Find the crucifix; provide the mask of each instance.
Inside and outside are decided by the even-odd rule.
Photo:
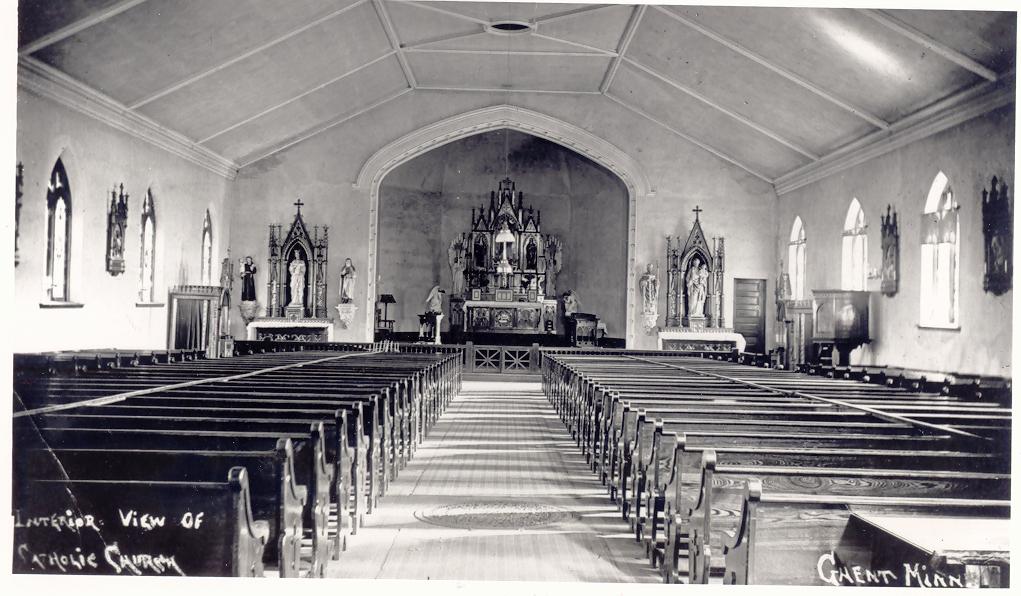
[[[699,213],[703,211],[697,204],[696,206],[692,211],[695,213],[696,217],[696,221],[698,221],[699,217]]]
[[[304,204],[299,197],[295,203],[294,204],[297,208],[297,215],[300,216],[300,210],[301,208]]]

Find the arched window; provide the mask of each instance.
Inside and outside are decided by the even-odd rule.
[[[47,197],[47,262],[46,269],[48,298],[52,301],[70,301],[70,276],[71,224],[72,213],[71,206],[71,193],[66,172],[61,160],[58,158],[49,179]]]
[[[154,204],[154,200],[151,189],[148,189],[144,198],[142,207],[141,224],[141,256],[139,301],[144,302],[155,302],[155,240],[156,228]]]
[[[205,214],[205,218],[203,226],[201,250],[201,283],[204,285],[212,285],[212,229],[209,211],[207,210]]]
[[[864,212],[858,200],[854,198],[850,205],[845,219],[842,237],[842,289],[864,291],[866,287],[867,271],[867,247],[866,224]]]
[[[925,326],[954,328],[958,326],[959,254],[960,242],[958,208],[948,177],[940,171],[935,178],[928,192],[921,225],[920,296],[920,323]]]
[[[806,273],[806,236],[801,217],[796,217],[791,231],[788,249],[788,272],[791,286],[792,298],[796,300],[805,299]]]

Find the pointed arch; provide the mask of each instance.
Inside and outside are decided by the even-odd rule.
[[[807,246],[805,229],[801,217],[796,216],[791,229],[788,247],[788,271],[791,287],[792,298],[796,300],[806,299],[806,284]]]
[[[863,208],[857,198],[852,198],[845,217],[842,236],[841,283],[842,289],[864,291],[867,283],[868,268],[867,237],[866,231],[867,225]]]
[[[200,280],[201,285],[212,285],[212,258],[213,234],[210,210],[206,209],[203,225],[201,249]]]
[[[151,188],[148,188],[143,199],[140,228],[140,272],[139,301],[143,303],[155,302],[156,237],[156,222],[154,196]]]
[[[511,105],[498,105],[468,112],[423,127],[396,140],[377,151],[363,165],[354,184],[355,189],[369,195],[369,248],[367,281],[368,285],[366,313],[375,313],[376,260],[377,256],[379,188],[384,177],[396,167],[435,148],[462,138],[493,130],[512,129],[551,141],[585,156],[608,169],[624,182],[629,198],[627,305],[626,310],[626,346],[634,346],[637,323],[635,313],[636,279],[636,232],[637,202],[656,193],[642,167],[626,153],[612,144],[575,125],[541,113]],[[368,337],[372,337],[374,320],[366,316],[365,325]]]
[[[923,210],[921,227],[920,290],[920,324],[925,327],[948,328],[954,329],[959,327],[959,268],[960,236],[958,208],[949,177],[940,170],[934,178],[927,194]]]
[[[47,296],[50,301],[61,302],[70,302],[70,275],[71,269],[72,195],[69,181],[62,159],[58,157],[51,172],[47,188],[47,253],[46,260]]]

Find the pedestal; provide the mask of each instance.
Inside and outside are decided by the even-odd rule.
[[[341,328],[345,329],[349,328],[354,319],[358,309],[356,305],[352,303],[343,303],[337,305],[336,308],[338,312],[338,322]]]
[[[685,316],[682,320],[682,324],[687,328],[693,330],[700,330],[705,329],[707,320],[704,315]]]
[[[301,305],[288,305],[285,309],[285,317],[288,319],[299,319],[304,318],[305,312],[305,308]]]

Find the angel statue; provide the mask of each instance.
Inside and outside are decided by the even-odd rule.
[[[454,239],[450,244],[448,251],[448,261],[451,272],[452,286],[451,295],[459,297],[464,294],[466,255],[464,239],[463,236]]]
[[[557,274],[561,271],[563,259],[562,248],[562,243],[560,239],[552,234],[546,237],[546,295],[556,297],[556,290]]]

